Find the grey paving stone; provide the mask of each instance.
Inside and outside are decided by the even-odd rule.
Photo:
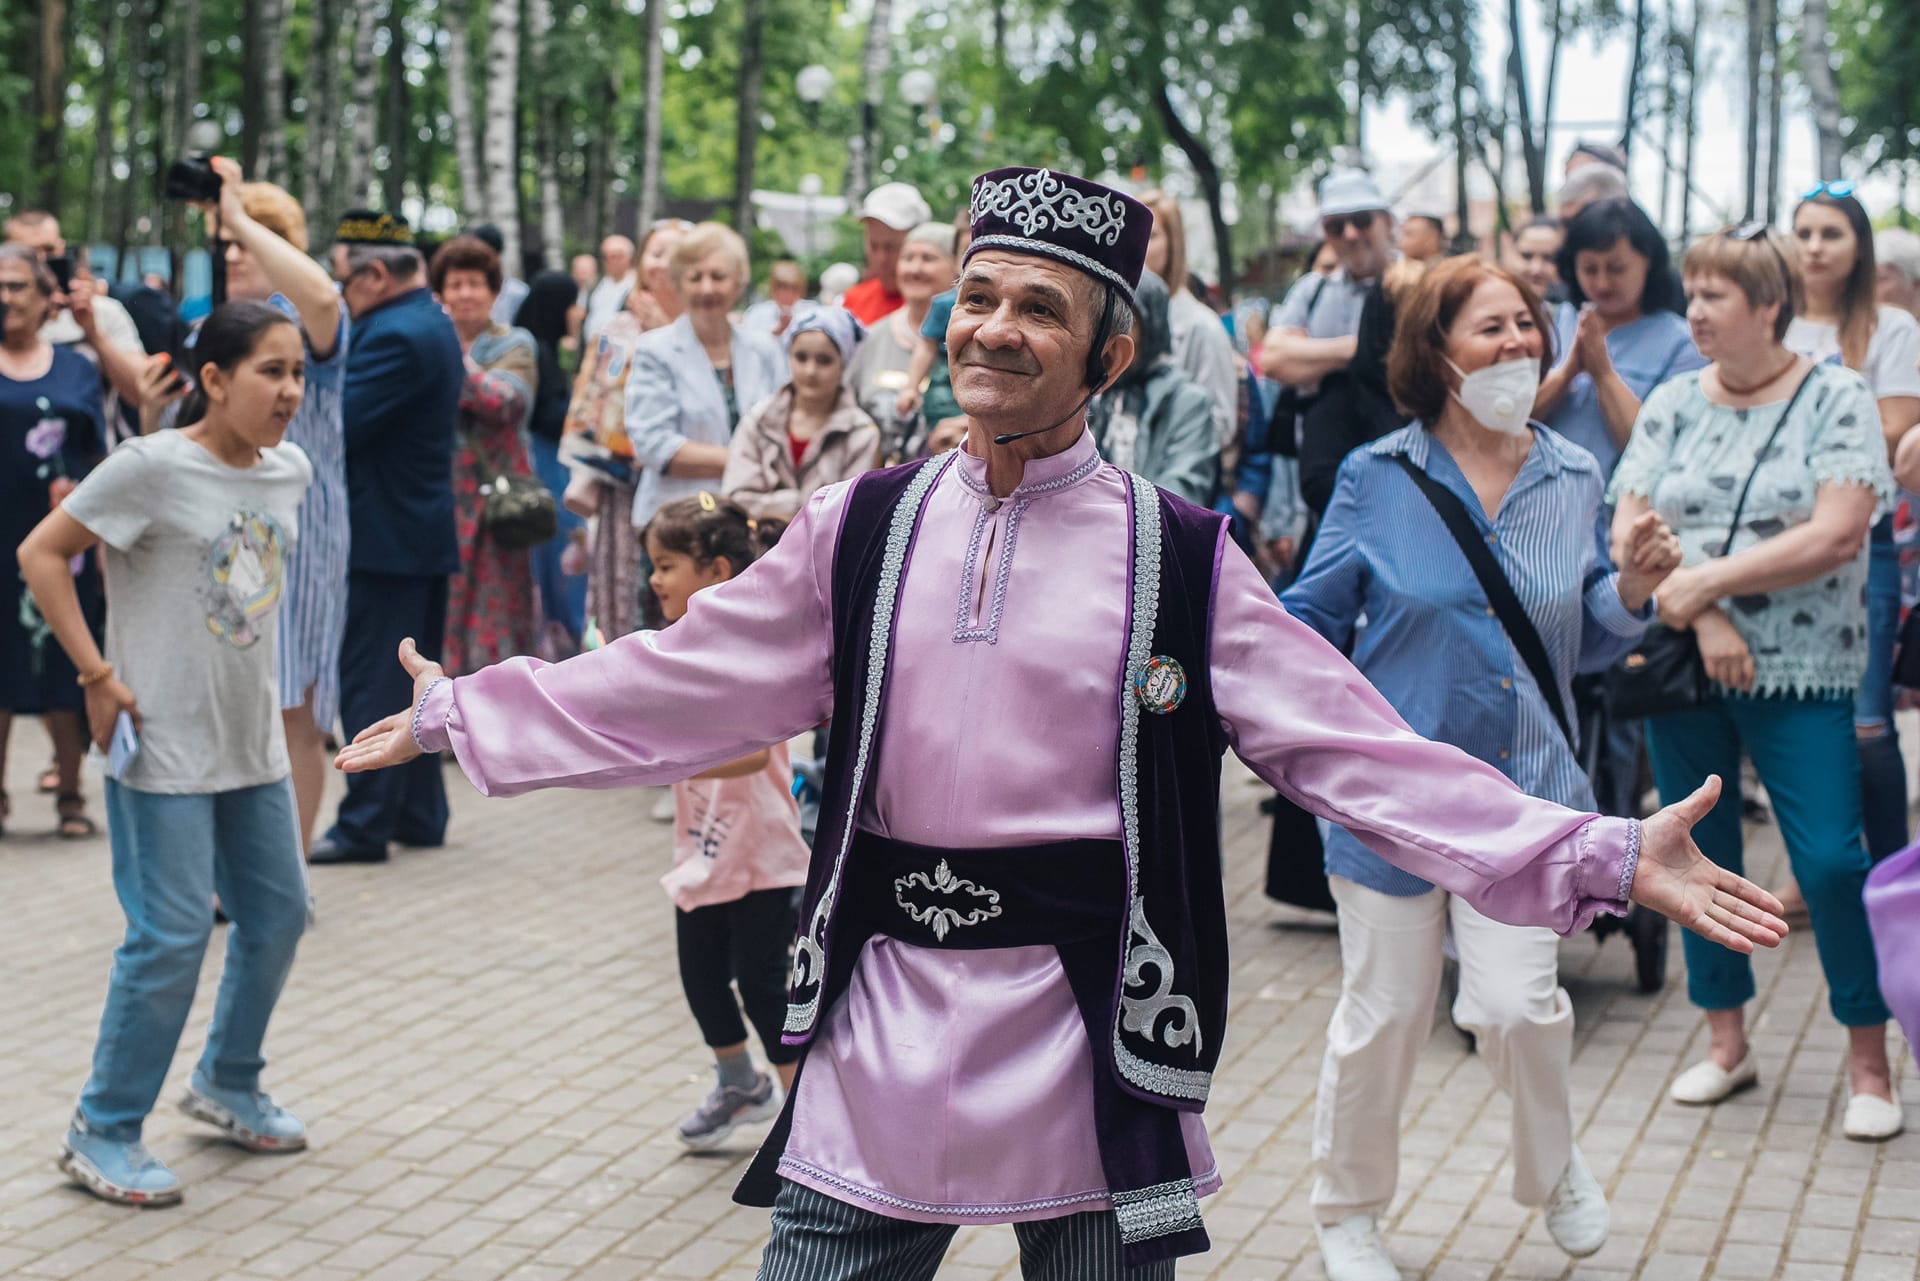
[[[85,1071],[119,922],[102,842],[69,846],[11,836],[0,844],[0,902],[10,905],[0,960],[0,1276],[152,1281],[638,1281],[652,1277],[748,1281],[767,1231],[766,1212],[734,1206],[729,1196],[758,1132],[716,1157],[683,1154],[669,1131],[711,1076],[677,988],[670,910],[656,884],[669,833],[646,819],[656,793],[557,793],[486,801],[451,775],[452,843],[443,851],[400,851],[386,867],[315,869],[319,923],[307,936],[269,1040],[268,1086],[313,1126],[311,1151],[274,1160],[241,1154],[170,1110],[203,1039],[220,960],[210,956],[192,1019],[147,1137],[191,1183],[183,1207],[140,1214],[100,1204],[62,1185],[50,1159]],[[1920,1281],[1920,1135],[1864,1146],[1833,1136],[1844,1068],[1811,940],[1804,932],[1757,965],[1761,994],[1752,1014],[1762,1087],[1718,1109],[1681,1109],[1664,1100],[1666,1081],[1705,1051],[1700,1019],[1684,1000],[1677,946],[1664,993],[1634,994],[1628,949],[1575,938],[1562,945],[1563,980],[1576,1006],[1575,1129],[1616,1203],[1614,1240],[1595,1258],[1575,1265],[1551,1245],[1538,1214],[1510,1201],[1509,1106],[1443,1021],[1420,1058],[1404,1118],[1401,1193],[1387,1215],[1391,1248],[1409,1279],[1584,1278]],[[1339,988],[1337,938],[1325,922],[1266,903],[1258,891],[1267,840],[1256,788],[1231,766],[1224,794],[1234,1014],[1208,1119],[1229,1190],[1209,1207],[1215,1252],[1181,1264],[1182,1279],[1322,1278],[1309,1205],[1312,1102],[1326,1022]],[[1011,1231],[976,1227],[958,1233],[942,1277],[986,1281],[1018,1275]],[[8,785],[20,797],[45,749],[35,722],[16,726]],[[1751,872],[1765,882],[1784,866],[1776,830],[1750,832]],[[1920,1097],[1909,1053],[1892,1043],[1909,1098]]]

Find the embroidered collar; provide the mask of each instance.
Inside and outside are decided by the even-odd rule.
[[[1069,489],[1085,481],[1099,469],[1102,459],[1091,432],[1084,429],[1069,448],[1058,454],[1027,461],[1021,482],[1005,501],[1028,500],[1044,494]],[[968,453],[964,443],[955,450],[956,462],[953,472],[969,490],[982,499],[994,498],[986,479],[986,461]]]

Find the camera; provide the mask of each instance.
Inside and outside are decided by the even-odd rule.
[[[164,182],[164,195],[169,200],[214,203],[220,199],[222,180],[211,164],[211,155],[197,153],[175,161],[168,167]]]
[[[49,256],[46,260],[46,265],[56,280],[60,292],[66,293],[70,292],[75,271],[75,261],[70,255]]]

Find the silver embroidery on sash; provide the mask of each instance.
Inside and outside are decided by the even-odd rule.
[[[864,781],[871,759],[881,694],[887,667],[892,628],[905,560],[918,516],[935,481],[952,463],[953,454],[922,466],[893,510],[875,595],[866,680],[862,698],[860,726],[849,786],[849,807],[830,878],[804,932],[797,938],[790,982],[796,988],[810,981],[818,986],[812,998],[803,1003],[789,1003],[784,1031],[801,1034],[811,1029],[817,1017],[826,975],[826,934],[864,792]]]
[[[1171,1009],[1186,1017],[1168,1027],[1165,1042],[1174,1049],[1190,1042],[1196,1059],[1201,1051],[1196,1009],[1190,999],[1171,994],[1175,977],[1170,956],[1147,923],[1146,906],[1139,893],[1140,836],[1137,753],[1141,710],[1123,676],[1121,694],[1121,730],[1119,750],[1120,795],[1128,873],[1129,928],[1120,1015],[1111,1032],[1117,1067],[1128,1081],[1155,1094],[1204,1102],[1210,1090],[1211,1074],[1203,1070],[1174,1068],[1150,1062],[1132,1053],[1122,1041],[1121,1031],[1149,1031],[1159,1014]],[[1149,659],[1160,592],[1162,545],[1159,501],[1155,486],[1138,475],[1131,475],[1134,533],[1132,604],[1124,672],[1131,674]],[[1148,997],[1128,996],[1128,988],[1141,986],[1142,969],[1151,963],[1161,976],[1158,990]]]
[[[999,180],[983,180],[975,184],[971,204],[971,218],[975,221],[988,214],[997,215],[1016,225],[1025,236],[1057,228],[1082,230],[1098,244],[1115,245],[1126,224],[1127,206],[1117,195],[1097,196],[1079,192],[1045,168]]]
[[[1112,1200],[1123,1244],[1130,1244],[1202,1225],[1194,1180],[1190,1178],[1151,1186],[1142,1189],[1112,1193]]]
[[[896,902],[911,920],[930,926],[937,940],[943,941],[951,929],[976,925],[1002,915],[999,892],[982,886],[968,879],[956,877],[945,860],[941,858],[930,878],[925,872],[914,872],[895,880]],[[980,905],[961,910],[950,905],[914,903],[905,896],[916,887],[938,894],[953,896],[964,895],[980,901]]]

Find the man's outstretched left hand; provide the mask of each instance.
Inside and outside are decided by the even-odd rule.
[[[413,704],[408,709],[386,717],[363,730],[337,754],[334,765],[344,773],[359,773],[400,765],[419,757],[422,753],[411,732],[414,712],[431,683],[445,676],[442,666],[420,655],[412,639],[408,637],[399,646],[399,660],[414,682]]]
[[[1776,946],[1787,932],[1780,901],[1757,885],[1707,860],[1690,836],[1691,828],[1711,811],[1720,795],[1721,779],[1711,775],[1692,795],[1668,806],[1643,822],[1641,851],[1630,895],[1632,901],[1658,912],[1711,941],[1740,953],[1751,953],[1756,946]]]

